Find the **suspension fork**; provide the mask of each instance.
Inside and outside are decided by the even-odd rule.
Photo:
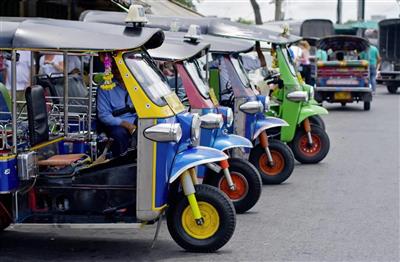
[[[269,142],[268,137],[266,133],[266,131],[264,131],[260,133],[259,137],[260,143],[262,147],[262,149],[263,147],[267,156],[268,162],[268,164],[271,166],[275,165],[274,164],[273,158],[271,152],[269,148]]]
[[[311,132],[311,126],[310,122],[308,118],[307,118],[303,121],[303,125],[304,129],[306,132],[309,145],[312,146],[313,144],[313,142]]]
[[[236,190],[236,186],[233,182],[229,169],[229,164],[228,160],[223,160],[219,162],[221,167],[228,184],[230,190],[232,191]]]
[[[202,216],[198,203],[196,199],[195,192],[194,184],[196,183],[192,177],[197,175],[192,167],[191,169],[187,170],[180,176],[180,180],[184,194],[187,198],[193,214],[195,221],[197,225],[203,225],[204,223],[204,219]],[[197,176],[196,179],[197,181]]]

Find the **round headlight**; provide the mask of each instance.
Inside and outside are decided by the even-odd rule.
[[[226,123],[227,127],[231,127],[233,123],[234,120],[233,111],[231,108],[228,108],[226,114]]]
[[[200,132],[201,120],[198,114],[194,114],[192,119],[191,128],[191,137],[192,145],[196,146],[197,145],[199,144],[200,136]]]

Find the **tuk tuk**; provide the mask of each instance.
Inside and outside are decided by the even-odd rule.
[[[313,87],[305,84],[298,75],[298,73],[294,67],[289,54],[287,45],[298,40],[300,38],[290,35],[286,27],[279,33],[275,28],[271,29],[251,26],[246,26],[233,22],[221,20],[217,22],[213,22],[208,31],[211,34],[225,37],[251,40],[257,43],[261,42],[267,42],[272,44],[273,57],[275,58],[273,66],[279,67],[278,88],[272,93],[272,97],[277,104],[271,107],[270,112],[286,121],[290,125],[281,127],[278,132],[281,141],[287,142],[293,152],[295,158],[302,163],[317,163],[324,159],[329,151],[330,144],[329,138],[324,129],[317,125],[311,124],[311,119],[315,116],[328,113],[325,109],[316,105],[312,102],[314,93]],[[262,54],[261,45],[257,44],[256,49],[262,67],[264,59]],[[275,76],[269,74],[264,79],[269,80]]]
[[[200,41],[199,35],[179,33],[165,32],[166,39],[161,47],[149,51],[149,53],[155,60],[159,62],[164,69],[164,73],[171,84],[170,85],[175,91],[182,101],[187,101],[191,112],[200,114],[202,119],[208,119],[209,122],[217,117],[219,117],[224,120],[216,125],[206,124],[202,126],[200,141],[200,145],[207,146],[226,152],[231,158],[214,165],[208,164],[207,169],[199,167],[197,175],[203,179],[203,183],[209,184],[217,187],[223,191],[232,201],[238,213],[242,213],[253,207],[257,202],[261,194],[261,188],[262,184],[260,175],[258,171],[249,161],[242,158],[234,157],[229,152],[243,148],[252,148],[253,146],[250,140],[240,136],[228,133],[228,129],[233,125],[233,113],[231,108],[219,106],[214,94],[210,92],[207,80],[203,78],[201,66],[196,59],[207,60],[209,44]],[[214,119],[213,123],[218,123]]]
[[[234,113],[234,118],[233,125],[229,130],[235,134],[242,136],[252,141],[255,146],[249,153],[248,149],[242,157],[247,157],[250,152],[249,160],[260,172],[264,184],[279,184],[287,180],[293,171],[294,167],[294,158],[292,153],[286,144],[278,140],[269,138],[266,130],[271,130],[288,125],[285,121],[274,117],[266,117],[264,114],[269,107],[268,98],[259,94],[250,86],[247,78],[242,71],[237,71],[240,67],[238,57],[239,53],[251,51],[254,47],[254,43],[247,41],[242,41],[222,38],[209,35],[202,35],[204,42],[211,44],[210,51],[212,56],[223,58],[229,65],[229,71],[228,75],[234,79],[228,79],[232,83],[232,88],[225,94],[220,94],[219,71],[218,67],[210,67],[210,75],[209,79],[210,85],[221,105],[231,107]],[[217,18],[193,18],[149,16],[146,27],[159,28],[173,31],[188,32],[190,25],[197,25],[202,33],[207,34],[211,34],[211,29],[214,23],[219,23],[221,20]],[[91,22],[116,24],[120,24],[124,23],[124,13],[120,12],[92,11],[87,11],[81,14],[80,20]],[[231,97],[231,103],[225,104],[221,102],[222,95]]]
[[[367,60],[360,59],[360,53],[368,50],[369,46],[369,41],[361,37],[351,36],[340,35],[324,37],[320,39],[317,44],[317,48],[329,52],[328,61],[318,61],[317,66],[315,90],[315,99],[319,102],[327,101],[331,103],[341,103],[343,107],[348,103],[364,101],[364,110],[370,110],[370,106],[372,99],[372,90],[370,86],[369,71],[369,65]]]
[[[140,27],[143,21],[139,18],[129,20],[131,27],[46,19],[27,19],[22,22],[9,22],[1,21],[0,50],[11,53],[12,79],[10,123],[11,137],[5,137],[6,149],[0,152],[0,229],[34,227],[113,229],[135,228],[156,222],[160,225],[163,215],[166,214],[168,229],[173,239],[185,250],[200,252],[212,252],[227,244],[235,229],[236,219],[233,205],[226,195],[214,187],[198,184],[195,169],[200,165],[226,160],[228,156],[219,150],[196,145],[200,135],[200,119],[197,114],[188,113],[175,94],[160,75],[146,49],[159,47],[165,38],[161,30]],[[89,75],[93,75],[93,60],[96,55],[106,56],[114,60],[133,105],[137,115],[137,145],[125,154],[101,161],[91,159],[86,151],[72,155],[62,144],[71,137],[68,131],[69,83],[67,79],[68,55],[85,55],[90,57]],[[25,93],[27,110],[28,140],[21,146],[17,142],[18,120],[16,98],[16,62],[18,50],[28,50],[33,53],[42,51],[62,54],[64,59],[64,85],[62,133],[57,138],[49,135],[48,112],[51,102],[45,100],[45,89],[39,85],[28,86]],[[93,83],[89,81],[88,111],[92,111],[94,100]],[[97,143],[94,131],[88,133],[88,143]],[[112,76],[107,75],[107,80],[112,80]],[[32,67],[32,76],[36,73]]]
[[[386,85],[388,92],[392,94],[396,93],[400,84],[400,51],[398,37],[398,33],[400,29],[400,19],[386,19],[379,22],[379,48],[382,59],[381,69],[377,79],[377,83],[381,84]]]

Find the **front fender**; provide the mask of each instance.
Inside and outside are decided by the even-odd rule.
[[[197,146],[186,150],[181,152],[175,157],[170,175],[169,182],[170,183],[174,182],[183,172],[191,168],[204,164],[215,162],[217,162],[228,159],[228,157],[226,154],[219,150],[207,147]]]
[[[314,115],[324,115],[328,114],[328,111],[324,108],[320,106],[309,104],[310,105],[306,105],[301,108],[299,116],[298,123],[299,124],[305,120],[307,118]]]
[[[273,117],[266,117],[263,119],[258,119],[256,123],[254,135],[253,133],[253,140],[257,139],[257,138],[260,134],[262,132],[265,130],[276,127],[289,126],[289,125],[286,121],[279,118]]]
[[[220,135],[215,139],[213,147],[214,148],[218,150],[223,151],[233,148],[239,148],[237,147],[248,148],[252,148],[253,146],[250,140],[241,136],[236,135],[232,134],[226,134],[224,135]]]

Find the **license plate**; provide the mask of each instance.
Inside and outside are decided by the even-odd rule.
[[[338,93],[334,93],[334,99],[337,100],[351,100],[351,93],[347,92],[336,92]]]

